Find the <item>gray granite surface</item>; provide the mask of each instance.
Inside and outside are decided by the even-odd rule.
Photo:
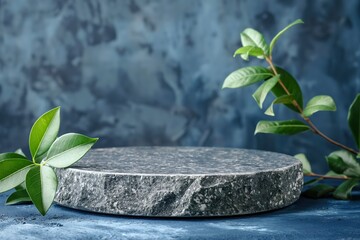
[[[300,194],[303,182],[302,167],[300,162],[291,156],[277,153],[253,150],[226,148],[163,147],[124,147],[93,150],[75,166],[67,169],[58,170],[59,186],[56,200],[58,204],[72,208],[110,214],[144,216],[177,217],[226,216],[248,214],[272,210],[284,207],[296,201]]]

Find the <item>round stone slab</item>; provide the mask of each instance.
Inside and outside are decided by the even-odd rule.
[[[84,158],[71,168],[57,170],[59,186],[55,201],[61,205],[72,208],[102,213],[138,216],[167,217],[193,217],[241,215],[267,211],[284,207],[297,200],[301,192],[303,181],[302,166],[300,162],[293,157],[277,153],[253,150],[226,148],[180,147],[125,147],[119,148],[96,149],[89,152]]]

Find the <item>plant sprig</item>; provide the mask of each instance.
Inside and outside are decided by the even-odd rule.
[[[275,116],[273,108],[273,104],[281,104],[293,111],[297,113],[302,121],[294,119],[278,121],[259,121],[255,130],[255,134],[260,133],[268,133],[288,135],[296,134],[307,131],[311,131],[331,143],[344,150],[331,153],[326,159],[331,171],[323,175],[312,172],[309,162],[303,154],[295,156],[302,161],[305,176],[316,177],[305,184],[313,184],[325,179],[334,179],[343,180],[345,181],[336,188],[325,184],[319,184],[305,192],[306,196],[319,197],[332,193],[335,198],[342,199],[348,199],[350,193],[354,186],[359,185],[360,173],[360,166],[356,158],[360,158],[360,152],[334,140],[320,131],[310,118],[314,114],[321,111],[336,111],[336,105],[332,97],[325,95],[316,96],[309,100],[304,108],[302,92],[298,83],[292,75],[285,70],[274,64],[272,58],[274,47],[280,36],[292,27],[298,24],[303,24],[302,20],[298,19],[281,30],[272,40],[268,46],[262,34],[256,30],[251,28],[246,28],[240,35],[241,41],[243,46],[236,50],[233,56],[239,55],[242,59],[247,61],[250,56],[265,60],[269,67],[257,66],[253,66],[241,68],[231,73],[224,81],[222,88],[238,88],[248,86],[259,82],[263,82],[254,93],[253,96],[261,110],[268,93],[272,92],[275,98],[267,109],[264,114],[271,116]],[[349,126],[359,150],[360,146],[360,94],[358,94],[349,109],[348,120]]]
[[[0,194],[14,188],[16,189],[7,199],[6,204],[8,205],[26,202],[32,202],[42,215],[46,214],[53,202],[56,193],[58,182],[54,168],[65,168],[70,166],[82,158],[90,149],[97,142],[98,138],[90,138],[84,135],[73,133],[65,134],[57,138],[60,126],[60,106],[43,114],[34,124],[31,129],[29,139],[29,147],[31,155],[31,160],[27,158],[20,148],[16,152],[4,153],[0,154]]]

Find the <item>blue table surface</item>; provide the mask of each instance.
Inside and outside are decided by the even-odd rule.
[[[4,206],[6,194],[0,196],[0,240],[14,239],[18,240],[27,239],[132,239],[140,240],[145,239],[249,239],[360,239],[360,192],[356,192],[355,198],[351,201],[343,201],[328,199],[315,200],[302,197],[294,204],[285,208],[270,212],[245,216],[222,218],[205,218],[189,219],[125,217],[90,213],[70,209],[56,205],[53,206],[45,217],[40,216],[33,205]]]

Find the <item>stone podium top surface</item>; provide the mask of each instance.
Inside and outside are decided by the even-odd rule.
[[[97,171],[102,172],[140,174],[188,174],[186,175],[209,174],[213,175],[222,174],[246,174],[258,172],[282,170],[300,164],[299,160],[287,155],[278,153],[255,150],[227,148],[186,147],[125,147],[123,148],[116,148],[96,149],[91,151],[80,161],[73,167],[80,170]]]

